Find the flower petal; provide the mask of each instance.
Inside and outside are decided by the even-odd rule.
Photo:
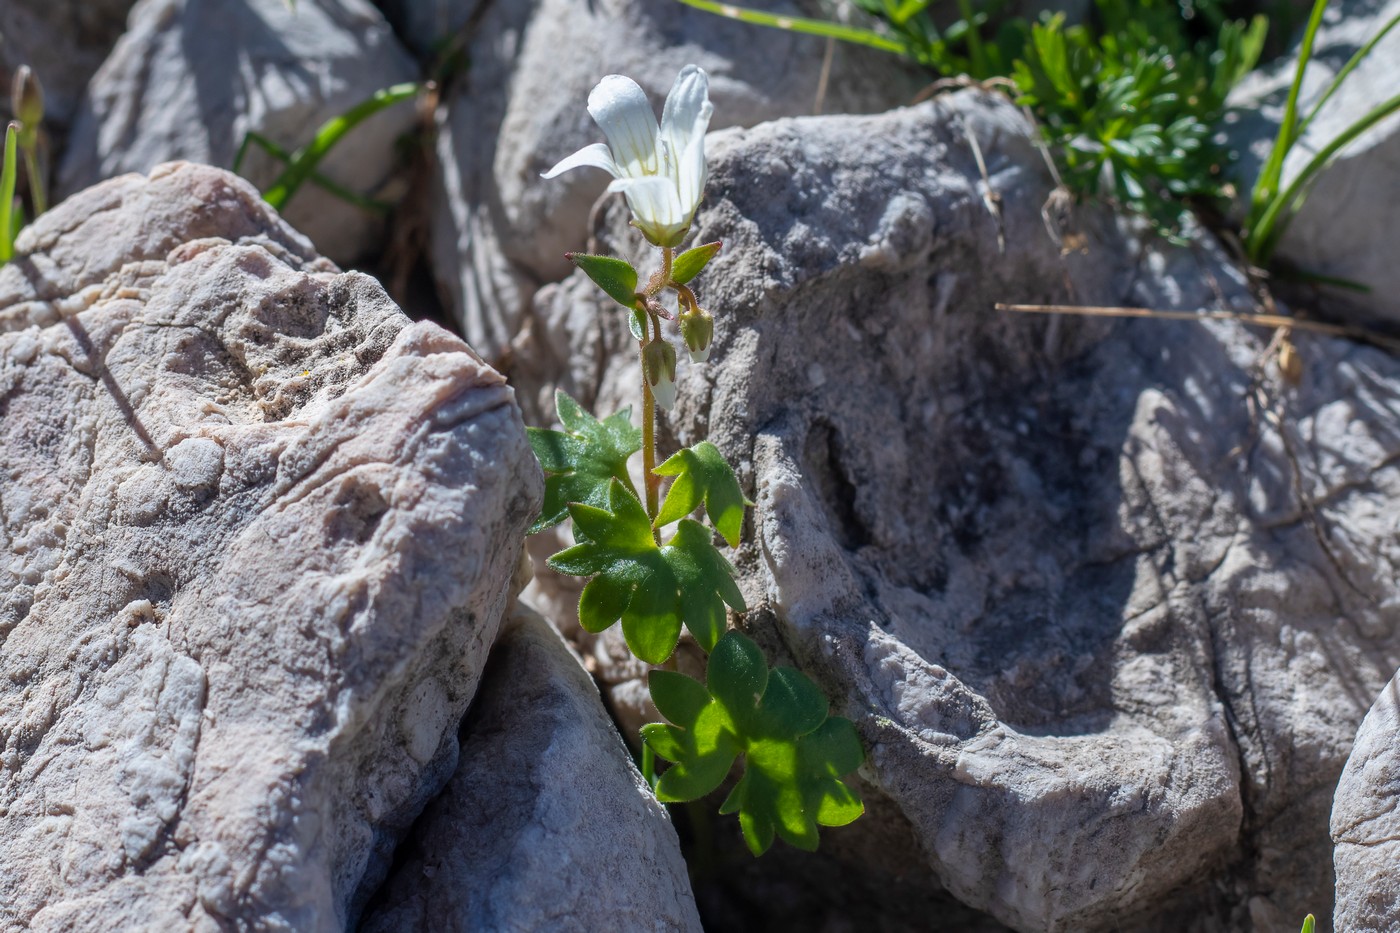
[[[665,101],[661,125],[661,136],[671,147],[674,154],[678,155],[687,149],[691,138],[696,134],[703,135],[707,129],[714,107],[708,102],[708,76],[704,70],[693,64],[684,67],[678,75]]]
[[[606,144],[596,143],[587,146],[562,160],[540,177],[547,179],[553,178],[567,171],[580,167],[597,167],[607,171],[616,178],[622,175]]]
[[[619,177],[637,178],[658,173],[661,169],[658,142],[659,129],[650,103],[642,89],[632,79],[619,75],[609,75],[604,77],[589,95],[588,110],[607,138],[611,153],[619,169]]]
[[[703,142],[713,111],[713,106],[708,99],[708,76],[704,70],[692,64],[684,67],[678,75],[665,103],[660,133],[674,165],[681,202],[692,213],[702,194],[705,180]]]
[[[637,227],[656,245],[672,247],[678,245],[689,225],[690,216],[680,203],[674,180],[663,175],[639,178],[620,178],[609,184],[608,192],[624,192]]]

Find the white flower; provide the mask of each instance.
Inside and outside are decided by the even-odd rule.
[[[706,176],[703,142],[714,109],[708,98],[708,76],[698,65],[684,66],[666,99],[660,127],[644,91],[631,79],[617,74],[604,77],[588,96],[588,110],[609,141],[589,145],[561,161],[541,177],[548,179],[575,168],[589,166],[605,169],[614,177],[607,191],[624,193],[637,226],[655,246],[677,247],[687,232],[703,192]]]

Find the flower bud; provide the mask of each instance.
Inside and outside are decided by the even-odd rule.
[[[680,329],[692,362],[703,363],[708,359],[713,332],[713,317],[701,309],[695,313],[682,315],[679,320]]]
[[[653,340],[644,347],[642,354],[642,363],[645,379],[658,406],[665,410],[671,410],[674,406],[676,395],[675,381],[677,358],[674,348],[664,340]]]
[[[23,124],[26,132],[36,133],[44,117],[44,95],[38,78],[27,65],[20,65],[12,78],[11,97],[12,111],[15,118]]]

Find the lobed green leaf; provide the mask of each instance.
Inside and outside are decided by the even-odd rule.
[[[845,718],[828,716],[826,699],[814,682],[791,667],[769,670],[758,646],[744,635],[731,631],[720,640],[711,653],[705,686],[684,675],[662,671],[652,672],[649,681],[653,699],[669,723],[648,724],[641,732],[651,751],[674,763],[657,784],[658,797],[666,802],[692,800],[717,788],[740,755],[744,761],[744,773],[721,807],[721,814],[738,813],[742,833],[751,851],[759,856],[779,837],[796,847],[811,851],[818,846],[818,826],[844,826],[865,812],[858,794],[840,779],[861,765],[864,753],[853,724]]]
[[[683,623],[706,651],[714,647],[724,632],[727,605],[744,612],[746,606],[734,578],[734,569],[714,547],[709,532],[696,521],[683,520],[676,535],[665,546],[657,545],[647,513],[635,493],[614,478],[609,488],[607,509],[577,502],[567,506],[580,542],[550,557],[548,565],[560,573],[592,577],[579,598],[580,623],[590,632],[601,632],[620,619],[628,647],[640,660],[657,665],[665,661],[674,651]]]
[[[625,409],[600,422],[587,412],[565,393],[556,392],[556,409],[565,432],[534,428],[526,428],[532,449],[546,474],[545,493],[541,515],[528,532],[533,534],[562,522],[567,516],[571,502],[600,507],[607,505],[610,485],[615,479],[631,490],[632,486],[627,470],[627,460],[641,448],[642,433],[630,423],[630,409]]]
[[[675,477],[655,520],[655,526],[659,528],[676,521],[691,513],[703,502],[710,520],[731,548],[738,545],[742,527],[744,506],[751,505],[744,496],[734,471],[717,447],[709,441],[703,441],[690,448],[682,449],[654,469],[657,475]]]

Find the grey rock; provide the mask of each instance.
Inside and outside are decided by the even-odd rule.
[[[536,288],[564,278],[571,268],[562,254],[582,248],[589,234],[589,213],[610,179],[600,171],[576,171],[547,182],[538,176],[561,158],[603,137],[584,109],[589,90],[608,72],[633,77],[660,105],[682,65],[694,61],[710,73],[715,129],[813,111],[825,46],[822,40],[734,22],[676,3],[651,0],[523,0],[486,7],[466,48],[471,67],[450,90],[438,116],[438,186],[431,205],[431,260],[440,293],[471,343],[490,360],[504,355],[518,332]],[[920,84],[898,58],[842,45],[835,50],[825,109],[829,112],[879,110],[909,100]],[[794,9],[769,2],[755,5],[776,9]]]
[[[724,251],[698,281],[702,303],[717,315],[712,363],[680,366],[680,402],[659,430],[664,452],[709,436],[728,454],[756,506],[736,558],[750,611],[742,622],[777,662],[790,659],[824,683],[868,743],[867,778],[909,828],[928,867],[955,897],[1018,930],[1292,929],[1331,900],[1330,796],[1366,707],[1400,661],[1397,609],[1400,363],[1376,348],[1294,331],[1303,380],[1283,383],[1267,349],[1270,334],[1232,321],[1128,321],[1002,314],[994,302],[1047,302],[1252,311],[1244,278],[1203,235],[1187,250],[1140,237],[1133,226],[1088,208],[1053,220],[1087,247],[1062,254],[1041,213],[1051,189],[1016,108],[997,98],[963,92],[883,116],[787,119],[714,136],[707,199],[697,218],[696,241],[724,240]],[[548,424],[555,386],[604,414],[638,402],[632,348],[623,320],[579,273],[538,293],[513,374],[529,423]],[[609,646],[587,643],[622,719],[645,719],[632,671],[607,665]],[[618,208],[606,218],[602,248],[654,267]],[[969,131],[987,158],[985,183],[970,152]]]
[[[28,64],[40,78],[45,91],[46,111],[45,124],[49,130],[67,128],[75,113],[88,81],[101,64],[122,32],[134,0],[6,0],[0,7],[0,117],[12,118],[9,96],[9,77],[20,64]]]
[[[1357,732],[1355,745],[1336,790],[1331,820],[1336,878],[1335,929],[1350,931],[1389,931],[1400,927],[1400,802],[1400,673],[1382,691]]]
[[[402,41],[416,54],[428,60],[441,53],[466,31],[470,31],[475,21],[490,5],[491,0],[378,0],[378,4]]]
[[[408,841],[400,863],[360,928],[365,933],[395,933],[482,930],[672,931],[701,929],[685,864],[668,817],[637,772],[585,669],[546,620],[520,605],[503,628],[462,732],[460,764],[444,792],[430,804]]]
[[[385,873],[394,843],[454,768],[458,729],[512,590],[521,534],[537,510],[541,486],[509,387],[463,343],[433,324],[411,324],[369,277],[338,273],[237,177],[210,167],[176,164],[111,180],[62,204],[21,233],[17,260],[0,268],[0,835],[0,929],[344,929]]]
[[[1343,278],[1369,286],[1371,292],[1325,288],[1328,310],[1334,315],[1399,321],[1400,270],[1388,249],[1379,246],[1400,240],[1400,221],[1392,207],[1400,201],[1400,115],[1392,115],[1348,145],[1321,175],[1280,241],[1278,256],[1306,271]],[[1295,144],[1284,164],[1284,184],[1290,183],[1319,151],[1373,108],[1396,94],[1395,63],[1400,60],[1400,30],[1392,30],[1348,77]],[[1237,172],[1243,192],[1249,192],[1273,146],[1296,67],[1298,50],[1296,43],[1291,53],[1245,78],[1231,94],[1226,136],[1242,155]],[[1348,0],[1328,5],[1300,94],[1300,114],[1307,114],[1349,59],[1389,20],[1400,13],[1400,0]]]
[[[233,4],[209,0],[141,0],[132,11],[129,28],[92,80],[60,167],[60,189],[68,194],[125,171],[145,172],[165,160],[187,159],[230,168],[247,133],[256,132],[291,151],[309,141],[316,127],[385,87],[416,78],[416,67],[369,0],[303,0],[291,11],[284,0],[248,0]],[[413,124],[413,107],[400,103],[358,126],[321,162],[320,173],[360,194],[391,194],[395,139]],[[309,236],[322,254],[344,265],[363,258],[379,246],[383,220],[309,183],[286,205],[286,219]],[[261,189],[271,184],[283,166],[254,146],[239,169]]]

